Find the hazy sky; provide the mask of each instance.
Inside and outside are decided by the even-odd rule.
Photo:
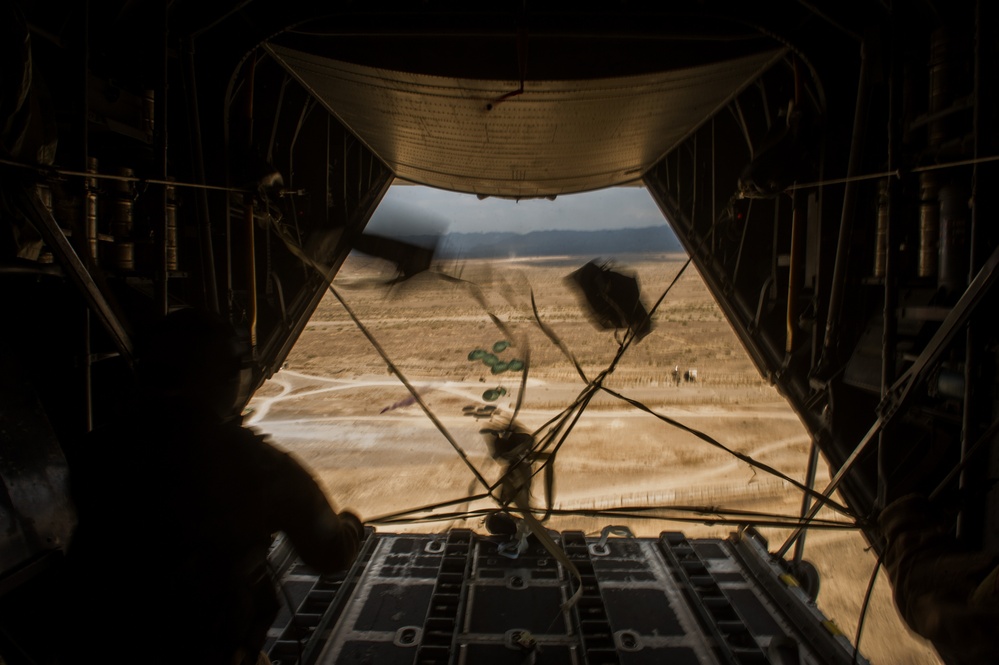
[[[431,232],[479,232],[500,231],[524,233],[536,230],[592,230],[648,227],[667,223],[646,189],[639,187],[623,187],[558,197],[555,201],[540,199],[516,201],[491,198],[480,200],[474,195],[454,193],[421,186],[398,185],[390,188],[367,227],[370,232],[399,233],[398,226],[404,226],[404,234]]]

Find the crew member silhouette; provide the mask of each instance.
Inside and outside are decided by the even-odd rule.
[[[300,463],[242,425],[238,412],[241,368],[239,348],[229,326],[209,314],[186,308],[169,314],[138,350],[139,397],[118,422],[94,432],[77,453],[71,467],[73,494],[80,520],[68,553],[70,591],[67,662],[215,663],[233,665],[258,662],[268,629],[280,608],[266,556],[275,533],[284,532],[305,564],[324,574],[348,568],[357,553],[364,529],[356,516],[347,512],[337,514],[312,476]]]

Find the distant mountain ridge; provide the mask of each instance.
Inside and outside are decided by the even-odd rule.
[[[611,256],[617,254],[683,252],[683,248],[670,228],[664,224],[659,226],[627,229],[591,231],[561,230],[536,231],[525,234],[506,232],[468,233],[449,233],[439,240],[437,256],[441,258],[496,258],[577,255],[590,255]],[[435,240],[433,236],[420,235],[400,237],[405,241],[424,246],[432,246]]]

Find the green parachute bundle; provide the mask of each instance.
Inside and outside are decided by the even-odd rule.
[[[496,354],[501,353],[511,347],[511,343],[506,340],[499,340],[492,345],[492,353],[480,348],[475,349],[469,352],[468,357],[468,361],[481,361],[485,366],[490,367],[492,374],[500,374],[507,371],[520,371],[524,369],[525,363],[519,359],[513,359],[509,361],[502,361]]]
[[[490,402],[498,400],[501,397],[507,394],[506,388],[501,387],[496,387],[498,388],[486,390],[482,396],[484,400]]]
[[[489,367],[492,374],[497,375],[510,371],[521,371],[525,369],[525,361],[515,358],[508,361],[501,360],[497,354],[504,352],[512,346],[508,340],[499,340],[492,345],[492,352],[479,348],[473,350],[468,353],[468,360],[473,362],[480,361],[484,366]],[[507,390],[499,386],[483,392],[482,399],[488,402],[492,402],[507,394]]]

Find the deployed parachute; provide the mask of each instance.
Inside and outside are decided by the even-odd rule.
[[[435,254],[436,248],[423,247],[396,239],[368,233],[362,233],[352,241],[352,248],[356,251],[394,263],[399,273],[392,283],[401,282],[430,269]]]
[[[483,399],[486,401],[496,401],[501,397],[507,394],[507,389],[500,387],[496,387],[498,388],[486,390],[483,394]]]
[[[472,350],[467,357],[469,361],[481,361],[485,366],[490,367],[492,374],[500,374],[507,371],[520,371],[525,368],[525,364],[523,360],[515,358],[508,361],[502,361],[496,354],[501,353],[511,347],[511,343],[505,340],[501,340],[494,343],[492,347],[492,353],[486,351],[480,348]]]
[[[608,268],[606,264],[600,266],[595,261],[591,261],[568,276],[565,281],[577,289],[590,316],[596,326],[603,329],[629,329],[634,331],[636,341],[640,340],[652,330],[651,321],[647,310],[641,301],[638,281],[635,276],[625,275]]]

